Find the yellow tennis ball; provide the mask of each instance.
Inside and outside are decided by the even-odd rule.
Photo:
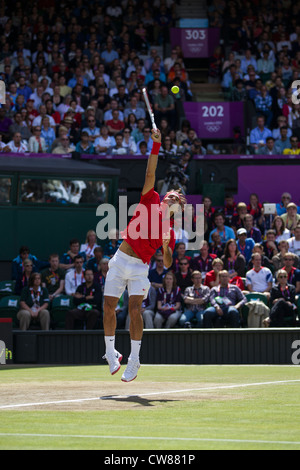
[[[179,91],[179,87],[177,86],[173,86],[171,89],[171,91],[175,94],[177,94]]]

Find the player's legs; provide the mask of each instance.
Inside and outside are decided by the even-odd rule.
[[[116,325],[116,308],[118,304],[119,298],[117,297],[108,296],[104,296],[104,305],[103,310],[104,314],[103,319],[104,332],[105,336],[113,336],[115,335]]]
[[[143,331],[143,320],[141,312],[142,303],[145,295],[131,295],[129,298],[129,303],[128,308],[130,319],[130,336],[131,340],[135,340],[139,341],[142,339]]]

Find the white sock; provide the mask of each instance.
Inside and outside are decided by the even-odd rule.
[[[115,336],[105,336],[106,353],[113,353],[115,349]]]
[[[132,359],[139,360],[139,354],[141,346],[141,340],[131,340],[131,352],[129,357]]]

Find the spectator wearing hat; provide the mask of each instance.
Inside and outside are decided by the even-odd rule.
[[[237,238],[238,238],[237,242],[237,246],[239,251],[244,257],[246,261],[246,264],[248,264],[251,258],[253,248],[254,248],[255,243],[253,239],[251,238],[247,238],[247,231],[245,228],[241,228],[237,230]]]
[[[79,140],[79,138],[78,131],[73,127],[74,121],[72,117],[67,115],[62,121],[62,125],[67,129],[67,134],[71,143],[75,146],[75,145]]]

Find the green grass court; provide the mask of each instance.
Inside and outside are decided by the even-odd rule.
[[[300,368],[296,366],[170,366],[166,365],[156,366],[142,365],[137,379],[129,384],[121,382],[122,369],[114,376],[109,375],[107,366],[34,367],[0,366],[0,450],[16,449],[117,450],[167,450],[236,449],[289,450],[300,449]]]

